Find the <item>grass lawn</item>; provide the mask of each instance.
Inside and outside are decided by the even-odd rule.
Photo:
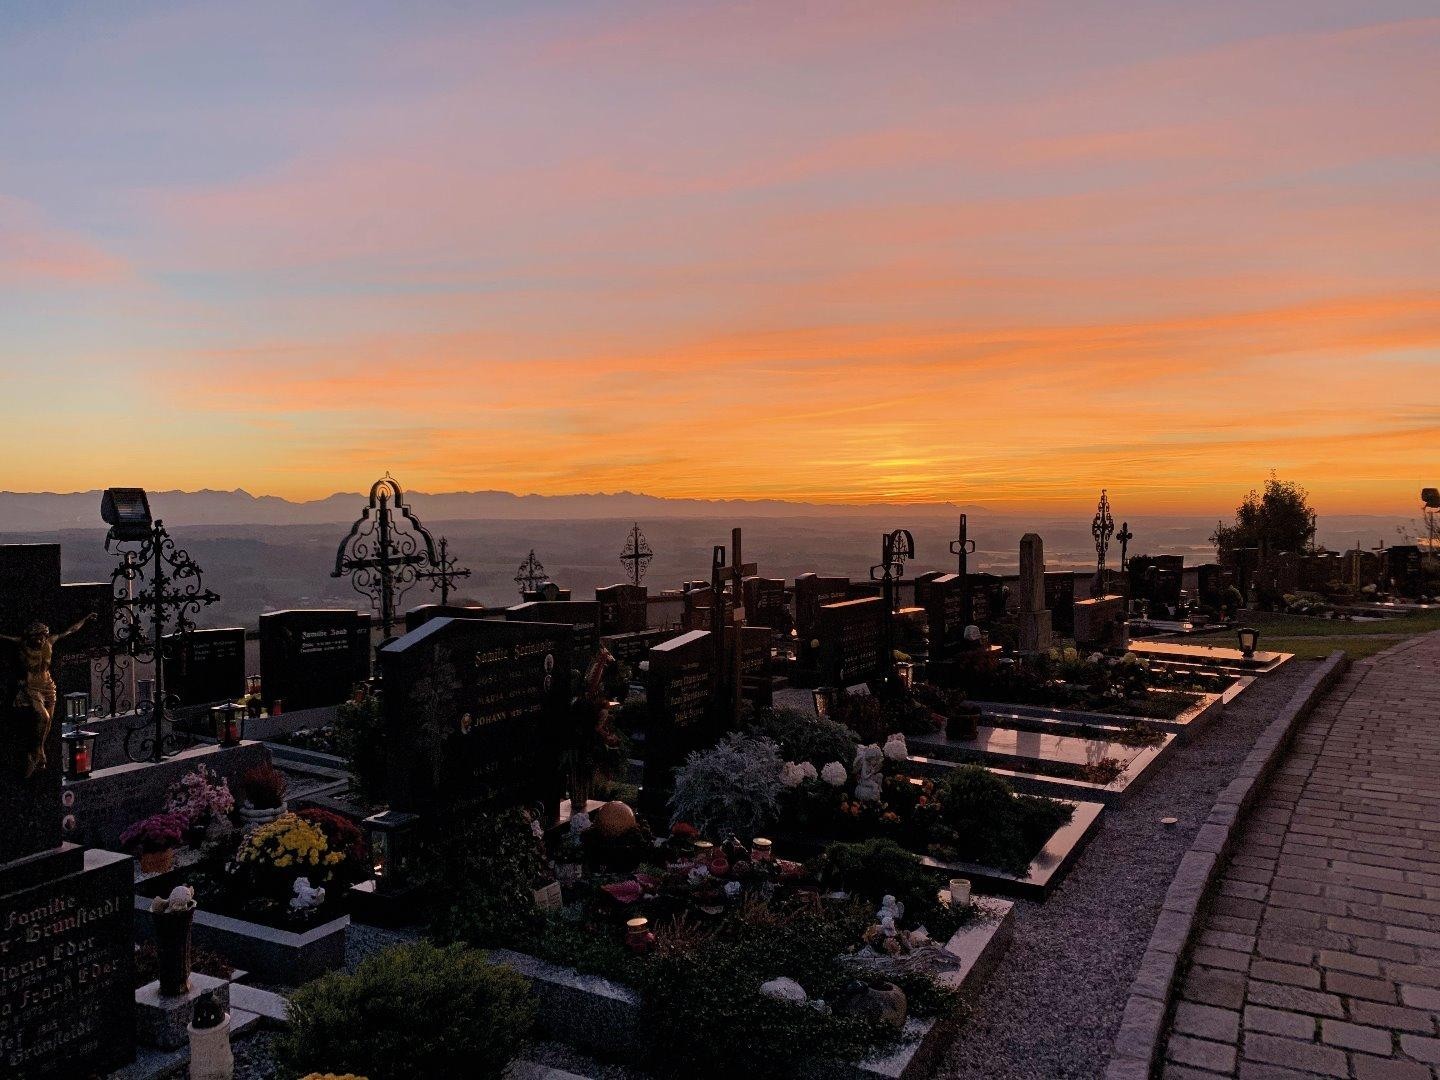
[[[1337,649],[1344,649],[1353,660],[1364,659],[1410,637],[1440,629],[1440,612],[1432,612],[1379,621],[1348,622],[1260,612],[1246,614],[1246,623],[1261,631],[1260,649],[1294,653],[1298,659],[1320,659]],[[1233,645],[1233,630],[1205,637]]]

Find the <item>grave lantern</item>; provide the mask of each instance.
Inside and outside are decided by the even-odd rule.
[[[901,688],[907,691],[913,689],[914,677],[914,663],[909,661],[898,661],[895,666],[898,681]]]
[[[262,684],[261,676],[257,674],[250,674],[246,676],[246,697],[256,697],[261,694]]]
[[[417,832],[418,815],[399,811],[385,811],[365,819],[363,823],[369,841],[372,871],[376,882],[376,891],[380,893],[392,893],[404,891],[410,884],[410,872]]]
[[[815,712],[820,719],[830,719],[837,696],[837,689],[833,687],[818,687],[813,690],[813,697]]]
[[[137,711],[143,712],[150,711],[153,706],[155,681],[151,679],[139,679],[136,684],[137,688]]]
[[[232,702],[229,702],[211,707],[210,714],[212,725],[212,733],[221,746],[229,747],[238,745],[243,740],[246,709]]]
[[[76,728],[61,733],[64,746],[64,775],[67,780],[76,781],[88,779],[93,768],[94,746],[97,736],[97,732]]]
[[[65,719],[72,724],[81,724],[88,718],[90,707],[90,698],[88,692],[77,691],[65,694]]]
[[[1251,628],[1240,628],[1237,632],[1237,636],[1240,650],[1243,656],[1248,659],[1253,657],[1256,651],[1260,634],[1258,630]]]

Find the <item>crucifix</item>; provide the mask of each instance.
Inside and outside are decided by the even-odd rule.
[[[627,572],[633,585],[638,587],[654,554],[637,522],[632,527],[625,550],[620,555],[621,563],[627,565]]]
[[[964,512],[959,517],[958,538],[949,544],[949,551],[957,557],[957,573],[960,579],[962,602],[962,618],[967,627],[973,620],[973,614],[971,594],[967,571],[968,567],[968,556],[976,551],[976,542],[968,537],[968,516]]]
[[[448,539],[442,536],[439,542],[439,553],[433,569],[419,570],[416,574],[417,578],[430,580],[432,590],[440,591],[440,601],[442,605],[448,604],[450,591],[454,587],[456,580],[470,577],[472,572],[467,568],[457,568],[458,562],[448,555]]]
[[[540,583],[548,579],[544,566],[538,559],[532,547],[525,560],[520,565],[514,580],[519,589],[522,600],[527,593],[533,592]]]
[[[1097,598],[1106,595],[1105,578],[1106,557],[1111,539],[1115,532],[1115,527],[1106,490],[1102,489],[1102,493],[1092,523],[1091,530],[1097,556],[1097,570],[1095,580],[1092,586],[1092,596]]]
[[[437,568],[437,555],[433,538],[406,503],[400,485],[388,474],[371,486],[368,503],[337,550],[335,565],[331,576],[338,578],[349,574],[355,590],[379,603],[382,634],[386,639],[392,636],[398,600],[420,574],[419,567]]]
[[[1129,596],[1128,548],[1129,542],[1134,538],[1133,533],[1129,530],[1128,521],[1122,523],[1120,531],[1116,534],[1116,538],[1121,544],[1121,563],[1122,583],[1125,594]]]
[[[882,535],[882,562],[870,568],[871,580],[879,580],[882,585],[884,620],[883,647],[883,675],[887,690],[894,689],[894,616],[896,600],[896,585],[903,576],[905,560],[914,558],[915,548],[913,535],[909,530],[898,529]]]

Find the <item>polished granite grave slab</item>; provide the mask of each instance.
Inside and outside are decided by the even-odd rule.
[[[1266,674],[1277,669],[1293,658],[1294,654],[1260,650],[1248,658],[1237,648],[1163,641],[1137,641],[1131,643],[1128,651],[1143,658],[1168,664],[1181,663],[1222,670],[1240,671],[1257,674]]]
[[[984,712],[991,722],[1000,726],[1014,726],[1022,718],[1045,719],[1103,729],[1107,727],[1124,728],[1146,727],[1179,735],[1186,742],[1222,713],[1224,705],[1251,683],[1237,686],[1238,678],[1224,693],[1202,694],[1195,703],[1170,719],[1052,707],[1025,705],[979,700],[972,702]],[[1169,691],[1152,691],[1157,694]]]

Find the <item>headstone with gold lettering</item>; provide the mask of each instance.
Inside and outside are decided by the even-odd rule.
[[[365,682],[370,676],[371,613],[350,610],[310,609],[262,613],[259,620],[260,656],[263,692],[267,704],[273,711],[278,701],[289,711],[335,705],[348,699],[357,684]]]
[[[713,639],[708,631],[689,631],[651,648],[647,656],[647,718],[642,803],[644,810],[660,818],[667,813],[666,807],[673,785],[673,772],[691,751],[702,749],[715,741],[717,731],[715,698],[717,683]]]
[[[130,856],[62,843],[63,800],[60,733],[64,705],[57,703],[52,669],[80,624],[61,625],[67,610],[60,580],[59,545],[0,545],[0,666],[4,679],[0,708],[4,720],[0,746],[0,808],[6,827],[0,831],[0,1078],[60,1079],[104,1073],[133,1059],[133,864]]]

